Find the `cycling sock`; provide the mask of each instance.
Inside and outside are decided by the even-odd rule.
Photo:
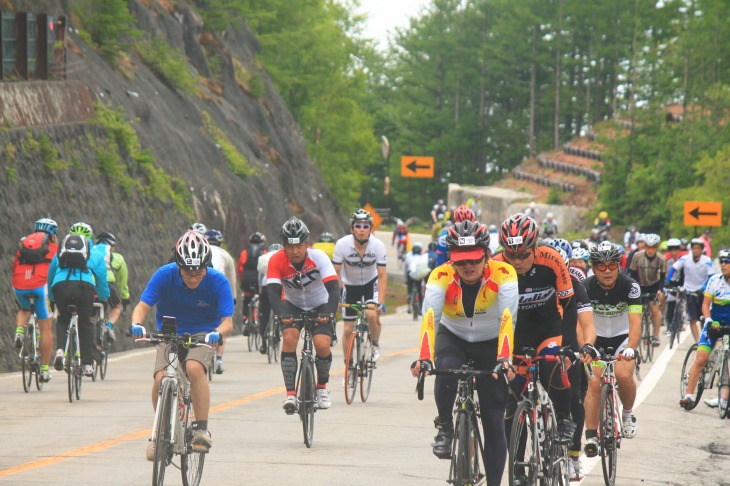
[[[623,410],[623,415],[628,416],[633,414],[633,409],[628,410],[624,409]]]
[[[193,421],[192,424],[192,430],[207,430],[207,426],[208,422],[207,420],[201,420],[197,421]]]
[[[43,372],[47,372],[49,370],[49,366],[48,364],[45,364],[41,365],[41,371]]]
[[[379,340],[377,340],[371,339],[371,344],[375,346],[379,346]]]
[[[319,357],[318,355],[315,362],[317,370],[317,382],[318,386],[322,385],[323,386],[327,384],[329,380],[329,377],[332,360],[332,353],[325,357]]]
[[[287,392],[293,392],[295,389],[295,384],[297,368],[297,359],[296,352],[281,352],[281,367]]]
[[[114,328],[113,327],[113,323],[111,321],[107,321],[107,327],[110,329]]]
[[[597,429],[586,429],[585,434],[586,439],[595,438],[597,438],[598,434],[597,433]]]
[[[222,361],[223,357],[222,355],[216,355],[216,360],[218,361]]]
[[[19,326],[17,327],[16,328],[16,334],[22,336],[24,336],[24,327]]]

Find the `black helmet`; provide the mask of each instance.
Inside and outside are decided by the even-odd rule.
[[[305,242],[308,238],[310,233],[306,225],[296,217],[293,216],[283,224],[280,235],[283,242],[289,244],[300,244]]]
[[[446,236],[446,243],[449,250],[472,246],[475,246],[484,248],[488,247],[490,239],[486,225],[473,221],[466,220],[450,226]]]
[[[204,235],[197,231],[193,230],[189,230],[181,236],[176,245],[175,252],[175,260],[179,267],[194,271],[205,268],[211,264],[212,256],[210,246]]]
[[[618,262],[621,260],[622,254],[618,247],[613,243],[605,241],[600,244],[593,247],[590,252],[590,260],[592,264],[610,262]]]
[[[252,244],[257,244],[264,243],[266,242],[266,238],[264,234],[260,232],[254,232],[250,237],[249,242]]]
[[[116,241],[115,237],[112,233],[108,232],[101,232],[97,237],[97,243],[107,243],[107,244],[112,246],[116,245]]]
[[[373,221],[372,214],[367,211],[363,209],[359,209],[350,215],[350,226],[357,222],[366,222],[372,225]]]

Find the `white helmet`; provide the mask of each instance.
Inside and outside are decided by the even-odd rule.
[[[645,244],[650,247],[656,246],[659,245],[659,244],[661,240],[660,236],[656,234],[651,233],[645,235]]]
[[[675,238],[670,238],[667,242],[667,248],[671,248],[673,247],[678,248],[681,246],[681,242],[679,239]]]

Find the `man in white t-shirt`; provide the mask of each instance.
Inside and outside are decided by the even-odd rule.
[[[236,291],[237,287],[236,270],[236,263],[232,256],[224,249],[221,246],[224,237],[220,231],[213,229],[209,229],[204,235],[210,244],[212,257],[211,264],[212,267],[225,275],[231,287],[234,307],[236,303]],[[221,339],[216,349],[216,359],[215,374],[221,374],[224,372],[223,358],[224,350],[224,339]]]

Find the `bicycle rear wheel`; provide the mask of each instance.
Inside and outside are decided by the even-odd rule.
[[[80,395],[83,375],[82,368],[80,361],[80,358],[76,357],[74,360],[75,369],[74,370],[75,392],[75,396],[76,400],[80,400]]]
[[[173,454],[171,441],[172,425],[170,422],[170,417],[173,395],[172,383],[168,380],[164,380],[162,387],[162,391],[158,400],[158,414],[157,435],[154,440],[155,446],[155,450],[153,470],[153,479],[152,484],[158,486],[162,486],[164,482],[165,471],[167,466],[170,462]]]
[[[369,396],[376,364],[372,359],[372,345],[369,333],[365,332],[362,337],[363,345],[363,352],[360,361],[360,394],[362,402],[366,402]]]
[[[669,348],[672,349],[675,342],[679,345],[681,330],[683,322],[682,317],[682,313],[679,308],[675,308],[675,311],[670,324],[670,333]],[[677,305],[679,305],[679,301]]]
[[[192,451],[190,444],[193,434],[191,426],[194,419],[194,412],[192,403],[189,397],[185,401],[187,411],[185,414],[185,420],[183,424],[183,429],[186,437],[185,444],[185,448],[186,452],[181,455],[181,467],[183,486],[199,486],[202,475],[206,453]]]
[[[698,347],[698,344],[693,344],[688,350],[684,360],[680,377],[680,400],[686,396],[689,377],[690,372],[695,361]],[[705,369],[703,369],[697,384],[696,391],[696,398],[687,410],[690,410],[696,407],[699,402],[705,387]]]
[[[306,358],[302,364],[302,368],[299,395],[299,412],[302,424],[304,441],[307,448],[311,448],[313,441],[314,417],[316,394],[314,372],[314,364],[312,358]]]
[[[603,385],[601,392],[601,403],[599,411],[599,423],[601,448],[600,453],[605,484],[608,486],[614,486],[616,478],[617,454],[619,443],[619,439],[616,434],[617,426],[614,413],[615,409],[614,396],[613,391],[609,385]]]
[[[101,380],[105,380],[106,375],[108,366],[108,350],[104,349],[101,353],[101,359],[98,364],[97,369],[98,367]]]
[[[357,385],[358,373],[358,351],[361,345],[359,341],[360,340],[360,336],[358,332],[353,332],[350,337],[345,358],[345,395],[346,403],[350,404],[353,402]]]
[[[723,352],[720,358],[721,362],[719,371],[718,390],[718,412],[720,419],[726,418],[728,414],[728,404],[727,395],[730,390],[730,360],[727,353]],[[723,407],[723,399],[725,399],[725,404]]]
[[[75,394],[75,387],[76,383],[75,376],[75,351],[74,338],[69,331],[68,339],[68,343],[66,355],[66,363],[65,367],[67,374],[68,396],[69,402],[73,403],[73,399]]]
[[[531,404],[527,401],[521,401],[518,405],[515,413],[510,434],[509,449],[509,485],[522,484],[536,485],[539,468],[539,441],[534,413]]]
[[[23,340],[23,346],[20,361],[21,359],[21,368],[22,372],[23,388],[26,393],[28,393],[30,389],[31,385],[33,372],[29,354],[27,350],[28,350],[30,343],[26,336]]]

